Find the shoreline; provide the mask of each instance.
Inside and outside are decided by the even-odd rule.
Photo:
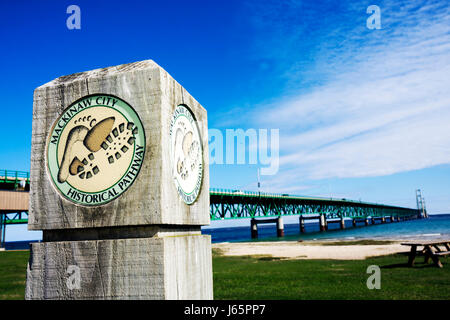
[[[412,241],[413,239],[402,240],[396,239],[385,239],[381,240],[377,239],[340,240],[332,239],[334,240],[297,241],[286,241],[232,242],[213,243],[212,248],[224,256],[266,256],[285,260],[312,259],[353,260],[363,260],[370,257],[381,256],[410,251],[409,247],[401,245],[401,243]]]
[[[363,260],[372,257],[382,256],[394,254],[402,252],[408,252],[411,248],[400,244],[415,241],[440,240],[445,240],[450,239],[442,234],[441,237],[433,237],[431,239],[418,236],[414,237],[370,237],[332,238],[326,239],[290,240],[258,240],[237,242],[217,242],[211,244],[213,250],[217,253],[224,256],[251,256],[268,257],[285,260],[295,260],[304,259],[311,260],[315,259],[334,260]],[[12,248],[4,250],[0,252],[22,251],[30,250],[23,248]]]

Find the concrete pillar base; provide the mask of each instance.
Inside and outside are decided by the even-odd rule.
[[[320,231],[322,232],[327,230],[326,218],[323,214],[321,215],[320,216],[319,220],[320,226]]]
[[[277,220],[277,237],[284,237],[284,227],[283,218],[281,217],[280,216]]]
[[[341,218],[340,225],[340,229],[345,229],[345,222],[344,218]]]
[[[302,217],[301,215],[299,219],[300,231],[301,233],[305,233],[305,223],[303,218]]]
[[[30,259],[27,270],[26,299],[151,299],[213,299],[212,284],[211,241],[210,236],[198,234],[174,234],[161,237],[102,240],[70,241],[35,243],[31,244]]]
[[[257,224],[255,219],[251,219],[251,238],[254,239],[258,238],[258,229]]]

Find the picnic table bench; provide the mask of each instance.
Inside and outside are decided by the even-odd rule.
[[[415,241],[417,242],[400,243],[403,245],[412,247],[409,253],[408,266],[413,267],[416,256],[421,255],[425,256],[425,263],[428,263],[429,259],[431,258],[436,266],[442,268],[443,266],[438,257],[449,255],[450,253],[450,240],[442,240],[438,241],[431,241],[423,242]],[[423,247],[422,249],[418,250],[419,247]]]

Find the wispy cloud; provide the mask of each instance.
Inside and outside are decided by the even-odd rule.
[[[350,21],[332,20],[332,26],[324,27],[327,32],[315,32],[318,38],[306,42],[316,49],[307,51],[307,57],[302,57],[295,42],[308,37],[308,27],[301,23],[298,31],[287,32],[285,26],[289,23],[278,18],[264,22],[277,25],[271,35],[280,46],[265,49],[268,56],[276,56],[278,52],[287,59],[279,61],[277,68],[283,71],[289,85],[289,93],[269,103],[258,107],[258,112],[247,116],[256,120],[254,126],[280,128],[281,168],[280,173],[271,179],[271,185],[279,191],[284,185],[292,190],[292,182],[337,177],[361,177],[386,175],[404,171],[420,169],[450,162],[450,5],[445,1],[434,1],[380,2],[383,30],[370,30],[365,27],[367,1],[338,8],[339,12]],[[271,18],[267,13],[258,23]],[[292,8],[302,7],[297,2]],[[288,51],[293,52],[289,59]],[[272,8],[271,13],[279,11]],[[300,21],[302,12],[298,12]]]

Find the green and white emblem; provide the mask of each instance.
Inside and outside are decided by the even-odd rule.
[[[178,105],[175,110],[170,125],[171,153],[173,177],[178,193],[186,204],[191,204],[196,200],[201,188],[203,169],[203,153],[200,135],[196,120],[192,112],[184,105]]]
[[[55,187],[65,198],[77,204],[91,206],[104,204],[117,198],[130,187],[138,175],[144,159],[145,147],[145,133],[139,117],[129,104],[117,97],[110,95],[98,94],[84,97],[71,104],[54,123],[47,142],[47,159],[48,172]]]

